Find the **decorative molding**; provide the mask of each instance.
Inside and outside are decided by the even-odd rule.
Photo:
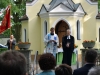
[[[47,13],[47,11],[44,5],[42,5],[42,6],[38,14],[38,15],[41,14]]]
[[[76,16],[83,17],[85,14],[84,13],[74,12],[60,13],[59,12],[57,13],[49,13],[49,16],[55,17],[56,16]]]
[[[64,12],[57,12],[55,13],[51,12],[53,13],[49,12],[51,13],[46,13],[38,15],[42,18],[47,17],[58,17],[71,16],[75,16],[82,17],[86,14],[83,13],[77,12],[66,12],[68,13]]]
[[[44,13],[39,15],[42,19],[43,18],[49,17],[49,14],[48,13]]]
[[[39,0],[34,0],[34,1],[30,3],[26,3],[26,6],[32,6]]]
[[[72,10],[67,7],[63,4],[59,4],[59,5],[49,12],[74,12]]]
[[[84,10],[83,10],[81,5],[79,5],[79,6],[76,11],[76,12],[83,13],[84,13]]]
[[[93,2],[89,0],[85,0],[90,4],[93,5],[97,5],[99,3],[97,2]]]
[[[54,16],[58,17],[57,16],[63,17],[61,16],[77,16],[82,17],[86,14],[84,10],[80,4],[76,11],[73,11],[68,8],[64,5],[62,4],[60,4],[52,10],[48,12],[46,10],[44,5],[42,5],[40,12],[37,14],[41,17],[50,17],[48,16],[56,17]]]

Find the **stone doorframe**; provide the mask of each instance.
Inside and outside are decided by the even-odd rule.
[[[61,18],[57,19],[53,24],[52,27],[54,27],[55,28],[58,22],[62,20],[66,22],[68,25],[71,31],[71,35],[72,33],[72,29],[70,25],[67,20],[63,18]]]

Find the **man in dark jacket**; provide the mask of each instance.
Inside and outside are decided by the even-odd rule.
[[[71,34],[70,36],[71,32],[69,28],[67,31],[67,35],[62,38],[62,42],[63,54],[63,58],[62,63],[65,64],[69,64],[67,65],[71,66],[71,61],[72,55],[74,48],[74,38]]]
[[[86,64],[82,67],[78,69],[74,70],[73,75],[88,75],[89,70],[93,67],[95,66],[97,56],[97,52],[94,50],[87,50],[85,57],[85,60]]]
[[[8,51],[9,50],[14,50],[15,48],[16,40],[14,40],[14,36],[12,35],[11,35],[9,40],[7,40]]]

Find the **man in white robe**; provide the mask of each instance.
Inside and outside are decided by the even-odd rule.
[[[45,53],[51,53],[55,56],[53,57],[56,57],[57,49],[58,44],[59,46],[59,40],[57,34],[54,33],[55,28],[54,30],[53,26],[50,30],[50,33],[47,34],[44,39],[46,50],[45,48]]]

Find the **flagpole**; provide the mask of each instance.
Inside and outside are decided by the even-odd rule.
[[[11,3],[9,4],[10,12],[10,36],[12,34],[11,29]],[[10,3],[10,0],[9,1]]]
[[[9,5],[10,7],[10,27],[11,25],[11,4]],[[12,34],[11,27],[10,28],[10,36]]]
[[[10,37],[12,35],[11,28],[11,4],[9,5],[10,15]],[[10,41],[10,43],[10,49],[11,51],[11,47],[12,45]]]

